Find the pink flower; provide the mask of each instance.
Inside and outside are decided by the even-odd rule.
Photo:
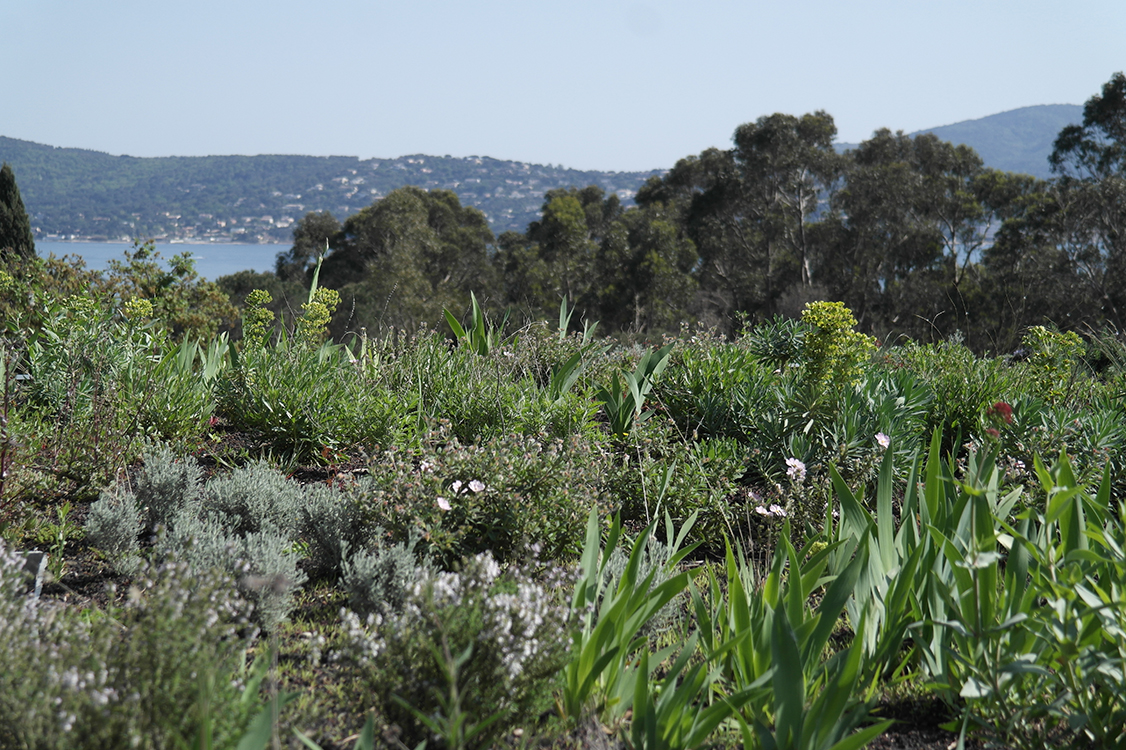
[[[785,462],[788,468],[786,473],[791,480],[798,484],[803,483],[806,476],[806,467],[804,463],[796,458],[792,457],[785,460]]]
[[[437,499],[437,504],[441,511],[447,511],[451,510],[451,506],[449,502],[443,497],[439,496]]]
[[[876,434],[875,439],[881,450],[886,450],[890,445],[890,438],[885,433],[880,432]]]
[[[460,480],[456,480],[452,483],[451,488],[454,493],[459,493],[463,485],[463,484]]]
[[[1012,424],[1013,414],[1013,409],[1007,402],[999,401],[987,410],[986,415],[992,418],[997,418],[1008,424]]]
[[[475,493],[478,493],[482,491],[487,487],[482,481],[475,479],[470,481],[468,485],[469,489]]]

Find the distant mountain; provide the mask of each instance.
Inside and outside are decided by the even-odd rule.
[[[1047,160],[1059,131],[1066,125],[1082,123],[1082,105],[1055,104],[1024,107],[981,118],[924,130],[912,134],[932,133],[941,139],[956,144],[964,144],[974,148],[982,158],[986,166],[1001,170],[1029,174],[1046,179],[1052,176]],[[838,149],[856,148],[857,144],[839,144]]]
[[[463,203],[480,208],[497,234],[507,230],[524,231],[529,222],[538,218],[546,190],[595,184],[629,202],[647,179],[663,170],[627,173],[583,171],[480,157],[455,158],[417,155],[388,159],[347,157],[275,156],[144,157],[115,156],[95,151],[48,146],[0,136],[0,162],[11,163],[37,238],[116,239],[139,237],[209,241],[288,242],[292,237],[292,225],[309,211],[329,211],[342,220],[395,189],[407,185],[455,191]]]

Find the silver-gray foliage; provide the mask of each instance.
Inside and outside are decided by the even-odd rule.
[[[153,532],[160,526],[167,526],[185,509],[198,506],[200,499],[199,495],[202,472],[197,462],[191,457],[177,457],[170,447],[157,443],[143,451],[144,468],[138,477],[135,490],[136,499],[143,513],[146,529]]]
[[[204,505],[208,514],[220,514],[224,524],[238,535],[267,531],[289,537],[297,531],[297,524],[305,493],[300,486],[263,462],[255,462],[232,472],[229,476],[210,480],[204,487]]]
[[[116,571],[129,575],[137,571],[139,563],[139,544],[138,537],[142,528],[142,518],[135,495],[127,491],[120,491],[115,488],[101,493],[98,500],[92,504],[86,522],[86,537],[90,545],[106,553]]]
[[[335,577],[342,575],[345,549],[359,550],[367,547],[372,534],[364,520],[362,508],[352,493],[346,493],[324,486],[306,488],[306,497],[300,509],[300,534],[309,544],[308,570],[315,576]]]
[[[348,595],[351,609],[361,615],[379,614],[385,617],[401,611],[403,604],[419,578],[430,574],[429,562],[420,564],[415,557],[414,548],[420,538],[415,531],[407,543],[375,548],[370,550],[358,549],[350,554],[348,544],[344,545],[343,553],[346,557],[342,566],[343,587]]]
[[[294,591],[306,582],[308,576],[297,567],[298,557],[291,550],[292,540],[272,531],[254,532],[241,536],[231,533],[213,518],[199,518],[185,513],[178,517],[168,533],[162,539],[160,548],[163,553],[177,555],[195,570],[218,569],[230,575],[237,583],[238,589],[254,604],[257,621],[268,631],[274,631],[294,607]]]

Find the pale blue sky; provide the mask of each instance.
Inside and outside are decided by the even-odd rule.
[[[1126,3],[1121,0],[957,0],[926,2],[907,0],[723,0],[483,1],[283,0],[0,0],[0,135],[50,144],[140,156],[281,153],[391,157],[416,153],[487,156],[585,169],[634,170],[670,167],[677,159],[712,146],[727,148],[736,125],[773,112],[800,114],[822,108],[835,117],[842,141],[859,142],[880,127],[915,131],[1035,104],[1082,103],[1126,63]]]

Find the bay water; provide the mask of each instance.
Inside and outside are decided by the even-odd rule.
[[[288,250],[291,245],[273,244],[192,243],[158,243],[156,248],[164,262],[165,268],[173,256],[188,252],[195,262],[195,269],[202,278],[212,280],[244,270],[265,271],[274,271],[277,254]],[[124,252],[132,249],[131,243],[64,241],[36,240],[36,251],[41,257],[70,255],[82,258],[90,270],[106,270],[110,260],[125,260]]]

